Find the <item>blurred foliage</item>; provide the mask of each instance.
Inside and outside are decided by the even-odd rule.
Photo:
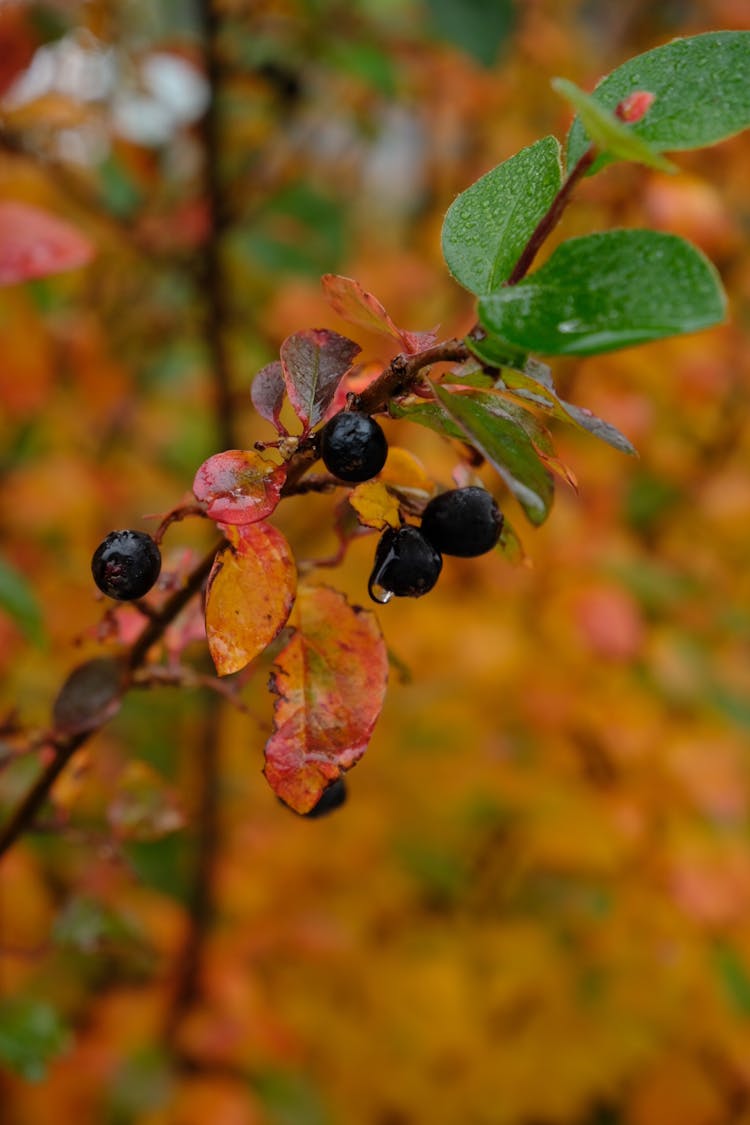
[[[391,604],[378,613],[393,657],[389,694],[368,755],[349,777],[349,801],[324,819],[299,819],[277,802],[259,775],[272,712],[265,688],[272,652],[241,685],[242,713],[200,686],[143,686],[63,773],[40,823],[3,861],[0,888],[0,1104],[7,1125],[349,1125],[731,1125],[750,1123],[750,538],[750,258],[747,253],[749,153],[747,134],[709,151],[679,155],[679,177],[622,165],[585,184],[564,222],[564,235],[641,224],[689,237],[718,265],[731,300],[731,321],[697,336],[555,365],[560,393],[616,424],[639,448],[639,461],[560,426],[555,441],[581,492],[560,488],[548,523],[521,533],[529,566],[513,567],[500,556],[446,561],[440,586],[424,600]],[[70,667],[102,655],[101,613],[88,572],[92,549],[113,526],[144,526],[188,492],[195,468],[220,447],[208,334],[201,5],[173,0],[7,3],[0,5],[0,197],[45,209],[82,231],[98,249],[89,267],[0,291],[0,472],[0,802],[11,810],[45,751],[19,752],[18,723],[43,729]],[[465,330],[471,306],[440,263],[439,226],[452,198],[478,176],[549,130],[562,136],[569,121],[548,80],[562,74],[589,90],[604,71],[674,35],[749,25],[743,0],[674,0],[668,4],[533,0],[518,5],[317,0],[220,1],[220,180],[225,208],[221,260],[237,447],[269,438],[269,426],[251,410],[250,381],[290,333],[317,325],[342,330],[321,295],[318,274],[332,269],[356,278],[409,330]],[[302,560],[334,554],[334,496],[291,498],[273,515]],[[393,419],[387,431],[448,485],[454,465],[446,442],[424,427]],[[169,529],[164,571],[178,572],[208,545],[208,530],[193,520]],[[363,601],[374,541],[363,535],[335,576],[353,601]],[[368,358],[386,360],[382,343],[364,330],[356,336]],[[485,38],[456,18],[466,7],[485,23]],[[207,667],[203,642],[188,649],[197,667]],[[514,526],[523,526],[513,499],[502,497]]]

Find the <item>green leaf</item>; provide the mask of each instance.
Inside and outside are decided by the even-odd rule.
[[[502,527],[496,550],[505,557],[508,562],[515,566],[522,565],[526,559],[525,553],[520,538],[504,514]]]
[[[512,346],[505,341],[493,336],[483,336],[478,339],[468,334],[464,339],[464,342],[471,352],[486,366],[498,368],[509,366],[524,371],[529,358],[526,353]]]
[[[750,974],[742,957],[735,948],[724,942],[719,942],[713,950],[713,959],[714,967],[721,983],[735,1010],[738,1014],[746,1019],[750,1016]]]
[[[679,151],[711,145],[750,126],[750,31],[720,31],[675,40],[629,60],[602,80],[593,92],[593,100],[612,111],[627,95],[642,89],[655,95],[655,100],[642,120],[632,126],[632,131],[659,151]],[[567,159],[572,168],[589,143],[584,122],[577,116],[569,132]],[[599,159],[592,170],[602,167],[606,160]]]
[[[543,523],[550,510],[554,492],[552,478],[542,464],[526,431],[518,421],[508,416],[497,397],[490,394],[456,394],[434,384],[435,395],[446,412],[462,432],[465,440],[481,452],[495,468],[532,523],[537,525]]]
[[[609,157],[636,162],[667,172],[677,171],[676,167],[633,130],[633,126],[625,124],[607,109],[603,108],[592,96],[588,95],[573,83],[561,77],[552,81],[552,87],[577,109],[588,136],[601,151]]]
[[[0,1061],[29,1081],[39,1081],[44,1077],[46,1065],[67,1047],[68,1035],[57,1013],[48,1003],[29,998],[18,997],[5,1000],[0,1005]]]
[[[489,335],[477,341],[468,336],[465,341],[473,353],[492,366],[498,366],[499,372],[494,383],[495,390],[526,402],[543,411],[551,417],[584,430],[622,452],[633,455],[637,452],[631,442],[614,426],[596,416],[589,410],[564,401],[558,395],[553,383],[550,367],[533,357],[524,357],[517,364],[502,360],[502,356],[509,351],[509,346]]]
[[[442,233],[443,254],[449,269],[458,282],[470,291],[478,295],[494,291],[506,280],[538,223],[548,210],[561,186],[560,146],[556,138],[548,136],[528,147],[484,175],[454,200],[445,217]]]
[[[389,405],[389,412],[391,417],[405,419],[423,426],[443,436],[464,442],[467,440],[465,432],[457,423],[452,420],[439,403],[435,402],[423,402],[407,405],[402,405],[392,399]]]
[[[427,8],[435,31],[439,37],[462,49],[484,66],[490,67],[494,64],[501,46],[510,34],[515,21],[515,9],[514,0],[427,0]]]
[[[42,645],[45,637],[41,613],[31,588],[26,579],[0,556],[0,611],[4,611],[11,616],[29,641],[38,646]]]
[[[566,420],[571,421],[579,428],[584,430],[622,452],[632,456],[636,455],[636,449],[625,435],[620,432],[614,425],[596,416],[589,410],[564,401],[558,400],[566,416]]]
[[[560,245],[542,267],[516,285],[480,299],[479,318],[485,329],[518,346],[547,355],[591,355],[697,330],[719,323],[725,316],[725,299],[717,273],[709,261],[695,247],[673,235],[643,230],[618,230],[576,238]]]

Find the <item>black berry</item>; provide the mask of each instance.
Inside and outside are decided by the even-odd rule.
[[[434,587],[442,568],[442,557],[438,550],[426,539],[418,528],[408,525],[395,530],[387,527],[378,543],[373,568],[368,587],[371,599],[384,605],[393,596],[421,597]]]
[[[497,544],[503,525],[503,518],[492,495],[482,487],[467,487],[445,492],[432,499],[424,509],[421,526],[422,533],[436,549],[445,554],[463,557],[474,557],[489,551]]]
[[[381,426],[372,418],[365,413],[343,411],[335,415],[322,430],[321,441],[321,456],[328,471],[341,480],[349,482],[361,482],[370,479],[379,473],[385,463],[388,451],[387,440]]]
[[[159,576],[161,568],[161,555],[157,545],[150,535],[141,531],[122,530],[111,532],[94,552],[91,565],[93,578],[99,589],[108,596],[121,601],[127,601],[142,597],[152,588]]]

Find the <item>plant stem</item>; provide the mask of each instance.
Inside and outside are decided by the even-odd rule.
[[[354,409],[369,413],[374,413],[385,408],[392,397],[409,389],[418,379],[424,368],[440,362],[459,362],[468,358],[471,353],[463,341],[453,338],[411,355],[398,355],[377,379],[355,398]]]
[[[507,286],[515,285],[527,274],[541,246],[557,225],[570,199],[574,189],[590,168],[597,154],[595,146],[591,145],[581,156],[556,195],[549,209],[539,222],[529,239],[506,283]]]

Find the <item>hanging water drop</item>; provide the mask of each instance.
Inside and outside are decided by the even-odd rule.
[[[373,576],[368,583],[368,590],[370,598],[378,604],[385,605],[392,599],[394,595],[393,591],[388,589],[377,582]]]

